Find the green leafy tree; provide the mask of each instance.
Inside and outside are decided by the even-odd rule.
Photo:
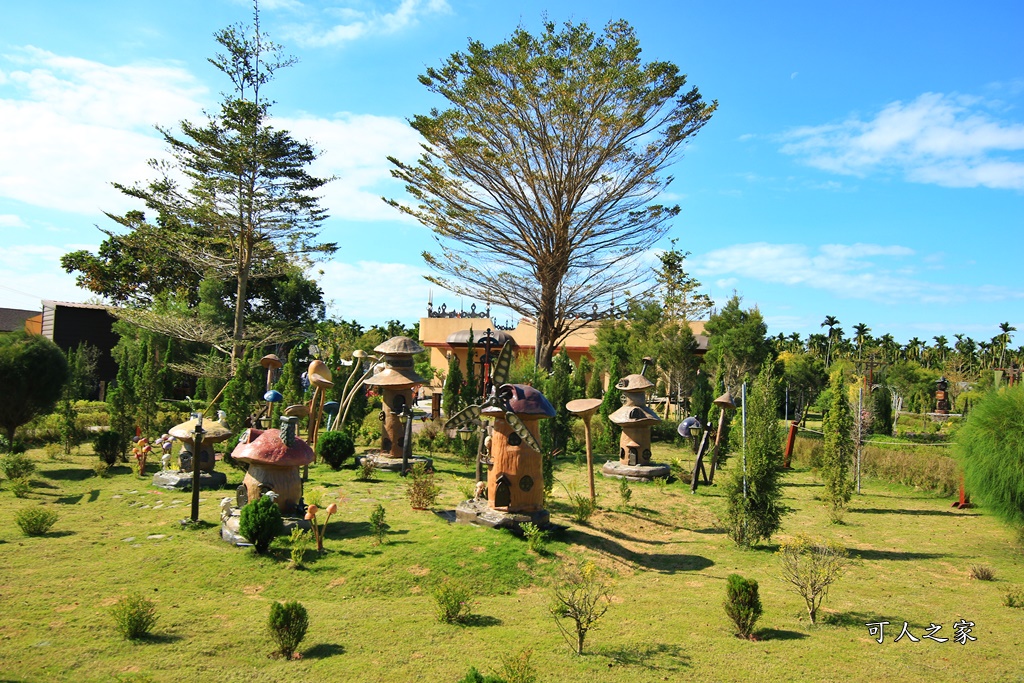
[[[873,390],[871,395],[872,415],[871,432],[875,434],[886,435],[891,435],[893,428],[893,417],[891,393],[884,386]]]
[[[708,122],[718,103],[705,104],[696,88],[685,90],[686,78],[669,62],[641,63],[639,41],[626,21],[609,23],[599,36],[584,24],[546,22],[540,36],[519,27],[508,40],[492,47],[471,40],[467,52],[454,54],[439,68],[428,68],[420,83],[447,100],[449,108],[414,117],[410,124],[426,139],[425,152],[414,165],[392,159],[394,176],[405,183],[416,204],[390,203],[432,229],[441,242],[441,253],[423,255],[439,275],[432,279],[450,291],[501,304],[537,321],[537,364],[548,370],[558,342],[595,315],[606,315],[638,279],[635,258],[662,236],[680,208],[655,204],[658,194],[673,180],[661,172],[678,157],[685,142]]]
[[[749,546],[762,540],[767,541],[781,528],[782,518],[789,510],[783,505],[779,469],[782,464],[782,433],[778,417],[778,383],[772,361],[765,361],[747,396],[747,409],[745,465],[733,467],[732,475],[726,484],[727,512],[727,524],[730,537],[740,545]]]
[[[60,397],[69,375],[67,359],[62,351],[51,341],[39,335],[30,335],[19,331],[0,335],[0,375],[3,379],[3,398],[0,402],[0,425],[6,432],[8,446],[13,448],[16,429],[38,415],[52,411]]]
[[[225,51],[208,60],[229,79],[232,88],[205,122],[181,121],[180,136],[168,128],[159,127],[172,160],[150,162],[159,177],[147,184],[114,185],[126,195],[143,201],[154,218],[137,211],[107,216],[127,230],[139,257],[130,266],[141,268],[155,251],[160,255],[150,274],[162,286],[179,268],[172,262],[184,262],[211,276],[234,282],[233,313],[230,334],[217,327],[203,328],[198,318],[179,315],[163,316],[136,310],[132,320],[175,337],[227,346],[233,363],[242,355],[247,334],[246,307],[254,292],[249,282],[256,277],[277,277],[299,262],[337,250],[334,244],[315,242],[325,213],[316,194],[326,181],[308,174],[308,167],[318,155],[312,146],[271,125],[271,102],[263,92],[278,70],[295,63],[260,30],[258,7],[251,27],[235,25],[216,32],[215,39]],[[63,265],[69,270],[84,268],[87,276],[95,263],[72,253]],[[128,266],[119,260],[119,269]]]
[[[476,404],[480,402],[480,391],[477,385],[475,374],[475,359],[474,336],[471,327],[468,341],[467,350],[465,380],[460,391],[463,405]]]
[[[1019,529],[1024,526],[1024,387],[1019,385],[991,392],[973,407],[965,423],[955,436],[954,449],[963,469],[965,488],[1003,520]]]
[[[115,359],[118,365],[118,370],[114,384],[107,392],[106,401],[110,418],[111,431],[120,435],[120,458],[124,460],[129,441],[135,433],[137,400],[133,369],[135,363],[130,346],[125,341],[122,335],[122,340],[114,349]]]
[[[592,369],[586,387],[586,398],[601,398],[603,394],[603,377],[604,371],[601,365],[595,364]]]
[[[265,384],[265,377],[263,369],[259,362],[260,352],[252,346],[242,357],[236,367],[234,375],[225,387],[221,404],[227,416],[228,427],[237,434],[244,429],[246,420],[251,416],[262,395]]]
[[[829,508],[833,521],[840,521],[853,492],[854,484],[849,474],[855,451],[855,446],[853,438],[854,416],[849,401],[846,381],[842,372],[834,372],[830,386],[831,402],[823,421],[824,443],[822,458],[821,476],[825,487],[824,499]]]
[[[704,366],[724,380],[725,386],[735,393],[745,376],[751,375],[772,353],[772,343],[766,338],[767,327],[759,310],[755,308],[743,310],[739,296],[734,295],[722,310],[711,316],[705,326],[705,332],[709,336],[708,349],[704,357]]]
[[[571,376],[571,399],[579,399],[588,397],[587,391],[588,379],[594,372],[593,364],[588,357],[584,355],[576,365]]]

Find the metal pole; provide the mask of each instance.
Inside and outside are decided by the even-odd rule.
[[[401,476],[407,475],[409,461],[412,451],[413,415],[410,403],[406,403],[404,407],[404,414],[406,418],[404,426],[403,448],[402,455],[402,467]]]
[[[789,405],[789,385],[787,384],[785,391],[785,421],[789,421],[788,411]]]
[[[863,386],[859,387],[858,406],[858,418],[857,425],[858,429],[857,436],[857,447],[856,490],[859,495],[861,492],[861,471],[862,449],[862,433],[863,405]]]
[[[199,513],[200,475],[200,459],[203,437],[205,433],[202,427],[202,413],[197,413],[196,418],[197,422],[194,431],[192,465],[193,469],[192,486],[191,517],[191,522],[198,523]]]
[[[591,424],[590,426],[591,415],[584,415],[583,417],[585,432],[585,440],[587,460],[588,467],[589,485],[590,494],[592,503],[596,502],[596,497],[594,480],[593,461],[591,434]]]

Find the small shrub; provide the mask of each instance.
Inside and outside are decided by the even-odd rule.
[[[619,478],[618,490],[622,507],[628,509],[631,507],[631,503],[632,491],[626,478]]]
[[[2,471],[5,477],[12,480],[27,477],[35,471],[36,465],[28,456],[23,453],[8,453],[0,457],[0,471]]]
[[[427,468],[424,462],[416,462],[410,472],[406,493],[410,501],[411,506],[415,509],[426,509],[434,504],[440,492],[440,487],[435,485],[433,471]]]
[[[563,637],[577,655],[583,655],[585,637],[597,624],[607,611],[609,604],[607,588],[598,576],[596,567],[591,561],[584,565],[576,567],[563,567],[556,581],[552,596],[552,602],[549,609]]]
[[[46,534],[58,519],[58,514],[43,507],[34,506],[21,509],[15,514],[15,521],[24,534],[30,536],[42,536]]]
[[[359,462],[359,467],[356,478],[359,481],[372,481],[376,470],[376,462],[369,456],[364,456]]]
[[[537,679],[536,669],[531,662],[532,650],[524,649],[515,654],[503,652],[500,656],[501,665],[500,674],[507,683],[536,683]]]
[[[778,553],[781,557],[783,577],[805,601],[811,623],[816,623],[817,613],[828,592],[829,587],[844,573],[848,563],[848,557],[845,548],[831,541],[816,539],[800,534],[792,540],[782,544]]]
[[[386,536],[390,527],[385,520],[386,516],[386,512],[382,504],[378,504],[370,516],[369,520],[377,545],[380,545],[386,542]]]
[[[104,463],[110,466],[114,465],[117,461],[118,457],[122,455],[124,448],[122,438],[118,432],[112,430],[98,433],[93,441],[94,451]]]
[[[99,477],[104,478],[108,478],[111,474],[110,469],[110,465],[103,460],[99,460],[93,464],[94,474]]]
[[[18,498],[26,498],[31,491],[32,490],[31,481],[28,477],[19,477],[11,480],[10,489],[14,496]]]
[[[324,500],[325,500],[326,492],[324,488],[316,487],[304,491],[304,502],[309,506],[317,505],[317,508],[321,508],[325,507]]]
[[[305,552],[310,548],[312,541],[309,534],[305,529],[293,528],[289,539],[290,547],[290,557],[293,568],[302,568],[304,565],[304,560]]]
[[[520,525],[529,549],[540,554],[543,550],[546,542],[547,532],[535,524],[530,522],[525,522]]]
[[[382,435],[382,423],[377,411],[371,410],[365,416],[358,431],[357,436],[363,445],[372,445],[380,443]]]
[[[46,454],[48,459],[52,461],[62,461],[66,459],[63,447],[60,443],[49,443],[44,446],[44,451]]]
[[[983,581],[994,581],[996,577],[994,572],[990,566],[977,564],[970,567],[970,578]]]
[[[762,606],[759,598],[757,581],[746,579],[737,574],[731,574],[728,578],[726,600],[724,604],[726,613],[733,621],[740,636],[747,638],[751,637],[754,625],[762,613]]]
[[[334,471],[338,471],[346,460],[352,457],[355,452],[355,443],[353,438],[347,431],[326,431],[317,436],[317,453]]]
[[[574,522],[581,524],[587,524],[590,518],[596,509],[596,503],[590,498],[589,493],[581,493],[576,487],[566,488],[566,490],[572,512],[571,517]]]
[[[471,667],[464,678],[460,679],[459,683],[509,683],[505,680],[491,675],[482,675],[475,667]]]
[[[143,598],[138,592],[120,599],[111,608],[110,613],[115,623],[116,628],[123,638],[130,640],[138,639],[147,636],[157,621],[154,602]]]
[[[476,489],[476,485],[474,481],[457,475],[452,475],[452,479],[463,500],[469,500],[475,498]]]
[[[670,464],[671,475],[677,480],[686,484],[690,484],[692,480],[692,473],[687,462],[680,458],[674,458]],[[706,462],[704,466],[708,466]]]
[[[306,633],[308,628],[308,613],[302,604],[296,601],[292,601],[283,604],[278,602],[272,603],[269,617],[268,626],[271,635],[278,647],[278,652],[286,658],[291,659]]]
[[[1024,587],[1020,586],[1014,586],[1007,590],[1003,598],[1003,605],[1012,608],[1024,608]]]
[[[274,538],[283,531],[282,515],[277,505],[270,496],[263,496],[248,503],[240,510],[239,531],[248,541],[252,543],[257,554],[265,554]]]
[[[435,587],[432,593],[436,604],[435,614],[440,623],[455,624],[465,623],[471,615],[471,596],[469,590],[461,584],[450,580],[445,580]]]

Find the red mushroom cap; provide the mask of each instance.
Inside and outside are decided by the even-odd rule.
[[[238,444],[232,453],[232,457],[238,461],[280,467],[295,467],[307,465],[314,461],[314,453],[311,447],[303,440],[296,438],[289,448],[281,438],[279,429],[263,430],[252,428],[242,434]]]

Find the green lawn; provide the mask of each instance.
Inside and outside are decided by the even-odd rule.
[[[529,648],[541,681],[915,681],[1021,681],[1024,610],[1001,605],[1006,588],[1024,584],[1022,554],[1012,532],[981,509],[954,510],[947,499],[868,480],[842,526],[831,526],[816,495],[821,489],[811,472],[797,470],[785,475],[785,503],[793,508],[778,539],[802,531],[836,539],[850,549],[855,561],[825,602],[825,623],[810,626],[801,601],[780,579],[775,547],[738,550],[716,523],[724,502],[714,486],[691,496],[687,485],[633,485],[633,511],[620,511],[617,481],[597,477],[601,509],[586,527],[570,523],[565,489],[557,484],[548,506],[555,521],[569,527],[543,556],[528,552],[524,542],[506,533],[449,524],[441,514],[461,498],[454,478],[471,478],[470,468],[439,456],[436,461],[443,494],[433,513],[411,510],[398,475],[382,472],[375,483],[356,482],[354,471],[313,466],[309,486],[343,499],[327,535],[327,553],[303,570],[290,569],[283,543],[266,559],[220,541],[219,526],[183,531],[177,521],[188,515],[189,495],[156,490],[124,469],[108,480],[94,477],[90,454],[52,462],[39,450],[29,452],[39,465],[30,499],[16,499],[5,484],[0,494],[0,679],[36,681],[458,681],[472,664],[484,672],[499,666],[498,654]],[[560,562],[593,559],[611,580],[612,605],[581,657],[572,656],[548,613],[550,582]],[[265,626],[271,600],[301,600],[310,613],[310,628],[298,661],[274,660]],[[736,639],[722,607],[726,577],[736,571],[759,582],[764,609],[756,642]],[[134,644],[118,639],[107,611],[112,602],[130,591],[140,591],[156,603],[159,617],[153,638]],[[431,588],[444,577],[455,577],[474,587],[476,619],[464,627],[436,623]],[[975,621],[973,643],[892,642],[906,620],[918,638],[932,622],[943,626],[938,636],[951,637],[954,620]],[[12,519],[19,508],[43,503],[61,517],[47,538],[24,537]],[[374,547],[367,520],[377,502],[384,504],[392,530],[388,545]],[[203,492],[201,519],[214,524],[223,492]],[[558,480],[585,488],[585,471],[568,462],[560,467]],[[986,583],[968,578],[971,564],[991,565],[998,580]],[[869,636],[866,622],[891,621],[882,645]],[[685,453],[658,444],[654,455],[662,463]],[[229,471],[232,487],[242,474]]]

